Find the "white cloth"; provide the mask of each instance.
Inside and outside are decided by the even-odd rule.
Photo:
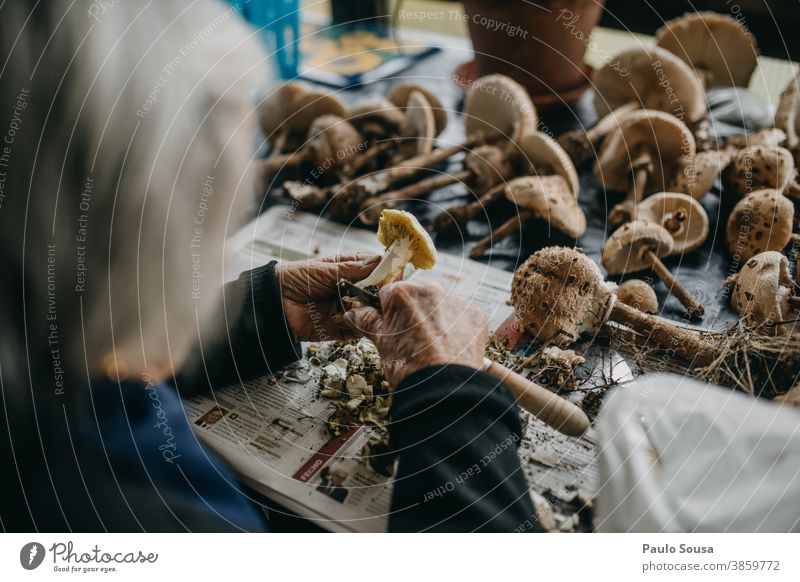
[[[612,390],[603,405],[596,424],[600,447],[600,488],[596,503],[595,526],[598,531],[669,532],[777,532],[800,531],[800,412],[795,408],[752,398],[740,393],[672,374],[650,374]]]

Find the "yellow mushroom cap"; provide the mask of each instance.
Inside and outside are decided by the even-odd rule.
[[[427,232],[421,225],[414,215],[406,211],[391,209],[384,209],[381,214],[378,227],[377,238],[386,250],[398,239],[408,239],[413,253],[410,262],[417,268],[426,270],[434,267],[437,261],[437,252],[432,240]]]

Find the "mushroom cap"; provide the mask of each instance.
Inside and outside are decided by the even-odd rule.
[[[656,314],[658,310],[658,300],[655,291],[649,284],[642,280],[638,279],[630,279],[621,283],[615,292],[618,300],[627,305],[646,313]]]
[[[594,167],[595,176],[603,183],[606,189],[614,191],[628,191],[632,184],[631,164],[640,154],[647,153],[651,157],[652,167],[645,190],[645,195],[663,190],[668,181],[667,176],[673,176],[677,169],[685,160],[695,156],[696,147],[694,137],[685,124],[675,117],[661,111],[644,109],[634,111],[626,115],[618,126],[605,137]]]
[[[786,145],[790,148],[795,148],[800,142],[800,72],[795,77],[791,79],[781,94],[778,106],[776,110],[774,122],[775,127],[784,131],[786,136]]]
[[[516,141],[524,134],[535,132],[538,122],[537,111],[527,91],[517,82],[503,75],[493,74],[476,79],[466,93],[464,108],[464,124],[467,135],[472,136],[480,133],[488,137],[499,137]]]
[[[447,113],[438,97],[429,90],[421,85],[412,83],[402,83],[392,87],[387,94],[386,99],[402,110],[406,110],[412,92],[416,91],[422,94],[431,107],[435,122],[435,135],[438,135],[446,128],[448,120]]]
[[[651,263],[644,258],[644,253],[649,250],[659,257],[668,256],[672,251],[674,244],[673,238],[667,230],[658,224],[638,220],[627,223],[616,230],[607,240],[602,250],[601,261],[608,274],[614,276],[644,270],[651,268]]]
[[[553,174],[563,177],[575,198],[577,199],[579,192],[579,181],[576,169],[570,157],[560,145],[546,134],[536,131],[532,131],[522,135],[513,145],[509,144],[509,150],[513,152],[515,147],[523,159],[524,164],[531,167],[531,173],[540,175],[547,174]]]
[[[736,19],[728,15],[707,11],[686,14],[665,23],[656,33],[656,45],[667,50],[676,55],[693,68],[701,72],[705,82],[706,89],[735,86],[747,87],[757,64],[758,50],[754,37],[743,28]]]
[[[488,145],[482,145],[472,149],[467,153],[464,159],[464,166],[474,174],[474,180],[477,187],[481,189],[491,187],[499,183],[512,175],[513,170],[508,161],[504,151],[496,146]]]
[[[731,298],[731,305],[748,325],[754,327],[788,320],[791,309],[787,299],[791,296],[794,284],[789,273],[787,258],[777,251],[767,251],[750,258],[736,275],[731,278],[734,282]]]
[[[687,64],[667,50],[656,47],[647,49],[640,48],[629,49],[616,55],[614,59],[599,69],[594,76],[595,91],[594,104],[599,116],[604,117],[613,110],[630,102],[639,103],[642,108],[664,111],[683,118],[688,123],[693,124],[707,116],[707,107],[704,90],[699,80]]]
[[[793,155],[783,147],[771,147],[764,145],[755,145],[742,149],[736,154],[723,174],[724,186],[734,192],[740,197],[755,190],[773,188],[782,192],[794,178],[795,174]]]
[[[432,152],[436,133],[436,129],[433,109],[424,94],[418,91],[411,91],[404,110],[404,121],[400,131],[401,136],[410,140],[409,146],[413,149],[413,155],[424,155]]]
[[[391,102],[385,99],[378,98],[360,102],[349,110],[347,117],[348,121],[360,131],[363,131],[363,126],[370,123],[377,123],[390,133],[397,133],[404,122],[405,118],[401,110]]]
[[[271,142],[275,133],[296,110],[296,102],[298,98],[308,92],[304,86],[295,82],[287,82],[276,87],[262,99],[258,105],[258,119],[264,134]]]
[[[294,134],[305,135],[314,120],[324,115],[333,115],[343,118],[346,114],[346,107],[338,98],[330,94],[325,94],[317,92],[303,92],[295,97],[293,104],[293,109],[285,120],[288,130]]]
[[[413,256],[410,262],[419,269],[430,269],[434,267],[437,261],[437,251],[428,233],[421,225],[415,216],[406,211],[390,209],[384,209],[381,214],[378,226],[377,239],[386,249],[399,238],[406,238],[410,240]]]
[[[685,194],[670,192],[655,193],[638,203],[634,212],[634,219],[654,223],[665,227],[671,234],[674,244],[672,251],[667,256],[681,255],[697,249],[704,243],[709,234],[710,222],[705,210],[696,199]],[[680,222],[677,230],[670,229],[666,224],[669,219],[675,216],[676,211],[683,209],[685,218]]]
[[[585,233],[587,227],[585,214],[572,193],[569,185],[561,175],[550,175],[548,176],[529,176],[513,179],[507,183],[505,191],[506,197],[520,207],[530,210],[535,217],[546,221],[554,228],[572,238],[577,239]]]
[[[325,167],[337,165],[347,161],[362,151],[362,138],[356,129],[347,121],[341,117],[334,115],[327,114],[316,118],[309,128],[307,146],[311,151],[315,162],[318,166]]]
[[[516,315],[527,331],[540,341],[550,341],[562,345],[572,343],[583,333],[597,330],[606,316],[616,285],[604,280],[597,265],[582,253],[572,248],[554,246],[541,249],[529,257],[514,273],[511,289],[511,300]]]
[[[694,158],[684,158],[674,173],[668,185],[667,189],[672,192],[679,192],[687,194],[699,200],[705,196],[711,189],[715,181],[731,161],[731,154],[723,150],[710,150],[697,152]]]
[[[763,189],[751,193],[737,203],[728,218],[726,234],[730,254],[745,261],[757,254],[766,251],[780,251],[787,245],[791,237],[794,217],[794,204],[775,189]]]

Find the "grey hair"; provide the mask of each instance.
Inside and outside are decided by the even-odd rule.
[[[267,75],[263,52],[255,34],[228,3],[208,0],[77,0],[73,2],[5,2],[0,9],[0,45],[2,49],[0,112],[0,315],[0,380],[32,380],[35,389],[63,395],[64,379],[96,374],[114,364],[123,375],[177,371],[197,337],[199,322],[204,322],[217,304],[224,271],[224,238],[240,225],[253,192],[250,164],[256,145],[254,94]]]

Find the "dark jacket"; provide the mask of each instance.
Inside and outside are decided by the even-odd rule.
[[[225,287],[225,302],[238,315],[225,333],[201,334],[202,354],[171,385],[104,381],[66,387],[89,396],[55,414],[32,398],[25,414],[7,415],[5,396],[0,404],[0,458],[4,475],[0,505],[0,529],[12,531],[263,531],[269,524],[223,462],[197,441],[178,397],[271,373],[300,357],[299,346],[292,342],[283,316],[282,301],[273,263],[246,273]],[[507,388],[484,373],[460,366],[435,366],[415,372],[397,387],[392,412],[391,443],[400,456],[389,528],[394,531],[510,531],[535,522],[527,485],[516,453],[521,431],[516,406]]]

